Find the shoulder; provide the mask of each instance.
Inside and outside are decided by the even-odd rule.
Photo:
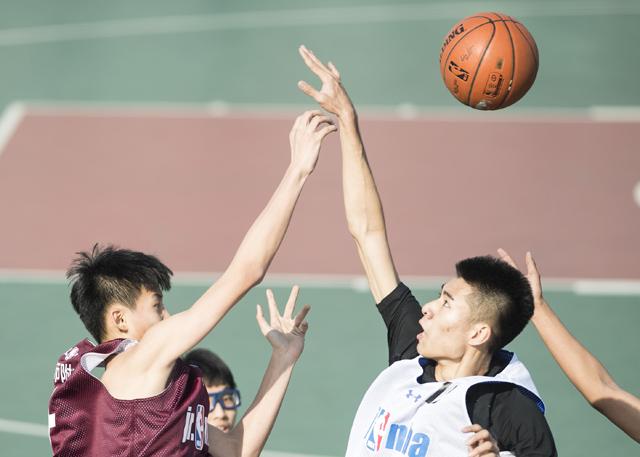
[[[418,301],[415,297],[412,292],[402,281],[398,286],[380,301],[377,305],[378,310],[383,317],[385,321],[389,321],[395,316],[409,314],[421,314],[421,308]]]
[[[551,431],[542,411],[532,396],[524,389],[513,384],[500,382],[490,382],[476,385],[469,389],[469,393],[467,397],[467,406],[471,420],[489,429],[500,444],[501,449],[516,451],[516,455],[523,456],[532,455],[557,456],[555,445]]]

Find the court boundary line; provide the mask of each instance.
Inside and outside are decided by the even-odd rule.
[[[640,296],[640,279],[609,278],[605,279],[583,278],[551,278],[543,278],[543,287],[545,291],[554,292],[568,292],[583,296],[595,295],[618,296]],[[368,281],[364,275],[352,274],[310,274],[288,273],[268,273],[259,287],[289,287],[295,283],[303,287],[322,289],[347,289],[359,292],[369,292]],[[55,285],[68,284],[64,270],[24,269],[0,269],[0,283]],[[222,272],[199,272],[177,271],[172,281],[173,285],[184,286],[206,287],[210,285],[221,276]],[[432,276],[402,275],[402,281],[417,289],[437,289],[451,277],[443,276]]]
[[[13,419],[0,418],[0,433],[14,434],[31,436],[39,438],[49,438],[49,430],[48,426],[44,424],[20,421],[12,420]],[[285,452],[269,450],[265,450],[260,454],[265,457],[330,457],[320,455]]]
[[[254,104],[232,103],[218,100],[207,103],[164,103],[53,101],[13,101],[2,115],[11,121],[11,116],[19,116],[20,123],[26,116],[46,116],[53,117],[74,116],[97,117],[199,118],[223,118],[227,119],[248,118],[288,119],[293,115],[311,108],[308,104]],[[487,122],[580,122],[603,123],[640,123],[640,106],[602,106],[596,105],[582,108],[550,107],[530,107],[494,112],[478,112],[462,106],[422,106],[406,103],[395,105],[359,105],[359,111],[362,116],[374,119],[390,121],[425,120]]]
[[[478,8],[475,2],[440,2],[425,4],[372,5],[323,8],[260,10],[202,15],[182,15],[110,20],[39,26],[8,28],[0,30],[0,47],[83,40],[200,32],[281,27],[324,26],[344,24],[359,24],[401,22],[413,22],[441,20],[460,20],[461,11],[473,12]],[[618,2],[614,4],[598,2],[562,1],[550,2],[545,5],[532,5],[528,0],[509,4],[510,11],[516,17],[600,16],[640,15],[640,5],[634,2]],[[484,10],[501,9],[505,3],[493,2],[483,6]]]
[[[1,156],[6,147],[10,142],[21,123],[24,119],[27,113],[25,104],[21,102],[11,102],[4,110],[0,116],[0,156]]]

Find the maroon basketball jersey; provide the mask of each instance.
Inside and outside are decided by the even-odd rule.
[[[54,378],[54,388],[49,404],[49,420],[50,438],[54,456],[67,457],[166,457],[208,456],[207,435],[207,416],[209,409],[209,399],[199,370],[178,359],[164,391],[153,397],[131,400],[113,399],[100,380],[90,372],[111,355],[124,351],[135,342],[131,340],[112,340],[96,346],[85,339],[61,355],[56,366]]]

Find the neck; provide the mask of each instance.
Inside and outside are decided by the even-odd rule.
[[[435,368],[435,377],[437,381],[447,381],[458,378],[470,376],[481,376],[487,373],[489,369],[492,356],[486,352],[471,348],[465,352],[461,358],[456,360],[446,359],[437,360],[437,364]]]

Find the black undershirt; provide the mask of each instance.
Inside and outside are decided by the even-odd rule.
[[[492,436],[496,439],[501,450],[508,450],[520,457],[556,457],[557,453],[551,432],[544,416],[533,400],[520,391],[517,387],[503,383],[481,383],[470,388],[466,398],[467,409],[472,422],[480,425],[491,432]],[[422,330],[417,321],[422,317],[421,307],[411,292],[404,284],[400,283],[393,291],[377,305],[387,327],[388,333],[389,365],[399,360],[417,358],[416,337]],[[511,359],[511,353],[504,351],[498,351],[493,358],[486,376],[494,376],[503,370]],[[429,361],[424,367],[422,382],[435,382],[435,362]]]

